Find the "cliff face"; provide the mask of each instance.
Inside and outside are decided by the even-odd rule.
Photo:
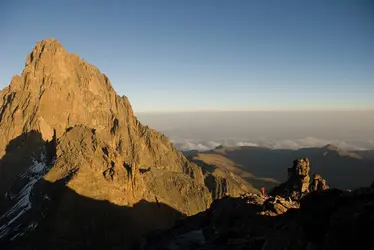
[[[35,172],[30,170],[36,163],[40,165],[39,176],[33,185],[41,179],[50,183],[54,183],[60,180],[67,180],[64,185],[80,195],[97,200],[106,200],[117,205],[130,207],[142,200],[166,204],[185,215],[195,214],[206,209],[211,203],[210,195],[204,184],[204,179],[201,169],[189,161],[177,151],[165,136],[141,124],[134,115],[132,108],[127,97],[117,95],[110,83],[109,79],[96,68],[74,54],[69,54],[56,39],[47,39],[37,43],[27,58],[24,70],[20,76],[15,76],[8,87],[0,92],[0,186],[0,193],[4,200],[0,209],[2,213],[15,206],[23,185],[35,176]],[[17,207],[22,210],[22,206]]]
[[[252,184],[244,180],[244,179],[230,171],[230,170],[224,167],[219,165],[209,164],[205,161],[201,160],[193,154],[187,157],[191,162],[196,163],[202,170],[204,174],[204,178],[205,185],[209,190],[212,195],[212,200],[220,199],[227,196],[234,197],[238,197],[245,193],[260,193],[257,189],[252,186]]]

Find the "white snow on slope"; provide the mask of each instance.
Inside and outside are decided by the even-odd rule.
[[[20,180],[25,180],[26,183],[24,187],[14,196],[11,198],[16,200],[14,205],[5,213],[0,217],[0,221],[8,221],[0,227],[0,239],[7,235],[9,232],[17,230],[21,224],[16,223],[18,218],[19,218],[32,207],[30,199],[32,190],[34,186],[46,173],[48,169],[46,162],[46,157],[44,153],[42,153],[39,161],[33,158],[33,164],[24,172],[19,175]],[[27,226],[26,230],[30,230],[34,229],[37,225],[33,224],[28,227]],[[22,232],[15,235],[12,239],[24,234]]]

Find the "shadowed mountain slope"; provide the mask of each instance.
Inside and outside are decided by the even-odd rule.
[[[22,238],[11,240],[16,234],[4,241],[0,245],[2,249],[95,249],[99,248],[106,249],[126,249],[139,247],[141,237],[154,230],[166,229],[172,226],[174,222],[185,216],[173,208],[163,203],[151,202],[143,200],[138,202],[131,207],[125,206],[118,206],[106,200],[97,200],[80,195],[71,189],[65,186],[66,179],[53,183],[42,180],[34,187],[34,192],[43,192],[42,198],[35,193],[32,198],[33,211],[23,218],[24,226],[30,225],[35,228],[31,230]],[[43,197],[48,197],[48,199],[43,199]]]

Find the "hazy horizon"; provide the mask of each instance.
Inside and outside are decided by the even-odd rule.
[[[168,136],[178,150],[209,150],[221,144],[231,146],[263,146],[278,149],[295,149],[305,147],[321,147],[331,143],[342,149],[351,150],[374,150],[374,111],[320,111],[308,112],[302,111],[258,112],[197,112],[175,113],[148,113],[136,112],[135,114],[142,123]]]

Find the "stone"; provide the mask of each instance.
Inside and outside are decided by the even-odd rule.
[[[329,187],[326,182],[327,181],[320,176],[322,175],[317,174],[313,174],[313,180],[311,184],[310,185],[310,190],[313,191],[320,191],[328,189]]]
[[[284,213],[288,211],[289,209],[294,208],[299,208],[299,206],[297,202],[294,202],[290,199],[283,199],[285,198],[278,196],[274,196],[276,197],[271,197],[265,200],[263,204],[263,208],[265,212],[262,214],[267,214],[271,215],[273,214],[269,212],[273,212],[277,215],[279,215]]]

